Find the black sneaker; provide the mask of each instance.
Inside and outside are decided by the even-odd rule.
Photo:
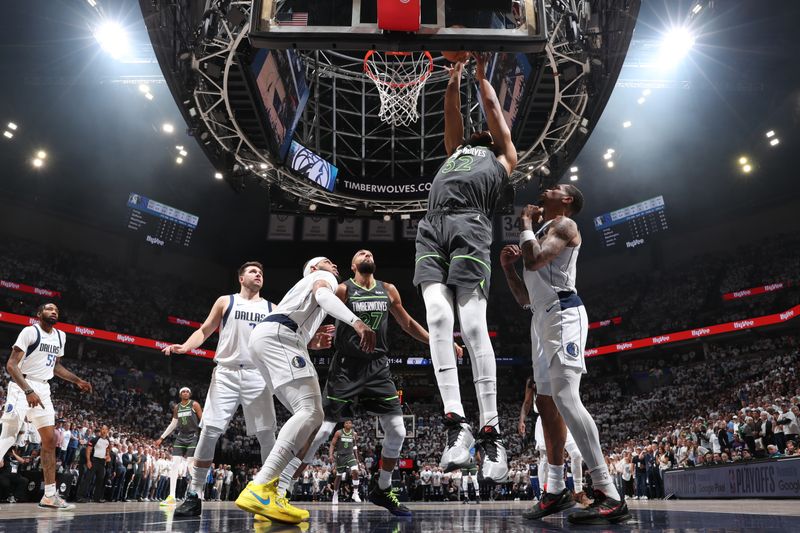
[[[202,511],[202,502],[198,494],[191,492],[187,492],[186,498],[176,509],[174,513],[174,517],[196,517],[201,515]]]
[[[369,501],[377,505],[385,508],[392,514],[396,516],[407,517],[413,516],[410,509],[401,504],[397,498],[396,494],[392,488],[382,489],[375,483],[368,496]]]
[[[450,412],[445,414],[444,419],[444,423],[447,433],[447,442],[440,461],[440,467],[445,472],[449,472],[469,466],[472,461],[470,450],[474,443],[474,439],[470,427],[467,423],[465,418],[455,413]]]
[[[600,491],[594,490],[595,497],[594,502],[586,509],[578,511],[569,515],[568,519],[571,524],[582,525],[603,525],[614,524],[625,521],[631,518],[629,511],[623,497],[621,501],[615,500],[608,497]]]
[[[529,511],[523,512],[523,517],[527,519],[536,520],[542,519],[546,516],[568,509],[574,506],[575,502],[573,498],[572,492],[566,488],[557,494],[553,494],[545,492],[540,501],[535,504]]]

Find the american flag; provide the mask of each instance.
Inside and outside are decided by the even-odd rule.
[[[276,15],[277,21],[280,26],[308,26],[308,12],[292,12],[290,13],[284,13]]]

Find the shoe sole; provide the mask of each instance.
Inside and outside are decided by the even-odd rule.
[[[559,505],[555,505],[550,508],[548,508],[546,513],[536,516],[532,516],[531,513],[523,513],[523,517],[529,520],[539,520],[547,516],[572,508],[575,503],[573,499],[568,503]]]
[[[624,515],[616,517],[610,518],[594,518],[585,520],[577,519],[572,519],[570,515],[568,518],[569,523],[575,525],[602,525],[617,524],[631,519],[632,515],[628,513]]]
[[[289,516],[285,516],[278,517],[265,513],[263,508],[261,505],[250,507],[247,502],[239,502],[238,499],[235,503],[238,508],[254,515],[259,515],[270,521],[277,522],[284,524],[296,525],[304,520]]]

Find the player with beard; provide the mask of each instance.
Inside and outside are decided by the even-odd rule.
[[[349,309],[378,334],[374,353],[367,353],[362,350],[356,332],[338,320],[334,343],[336,351],[331,363],[323,396],[325,419],[303,461],[305,465],[311,462],[318,448],[327,441],[337,424],[353,418],[355,411],[360,410],[378,416],[385,436],[382,445],[381,465],[377,481],[371,482],[368,496],[370,501],[389,510],[393,515],[408,516],[412,513],[399,502],[391,487],[391,475],[397,462],[405,435],[401,406],[397,390],[392,380],[389,365],[388,314],[392,315],[408,335],[424,343],[429,344],[429,333],[404,309],[398,289],[390,283],[375,279],[376,265],[371,251],[361,249],[353,257],[351,263],[353,277],[338,286],[336,294]],[[294,459],[281,476],[281,487],[284,491],[301,465],[300,459]],[[454,350],[459,357],[463,356],[462,348],[456,344]],[[358,481],[354,479],[354,489],[358,491]]]

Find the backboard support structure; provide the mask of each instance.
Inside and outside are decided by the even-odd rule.
[[[378,2],[408,3],[403,0],[254,0],[249,38],[254,47],[275,49],[326,50],[438,51],[453,50],[538,53],[543,50],[548,42],[544,14],[544,0],[419,0],[420,18],[419,31],[411,32],[381,30],[378,24]]]

